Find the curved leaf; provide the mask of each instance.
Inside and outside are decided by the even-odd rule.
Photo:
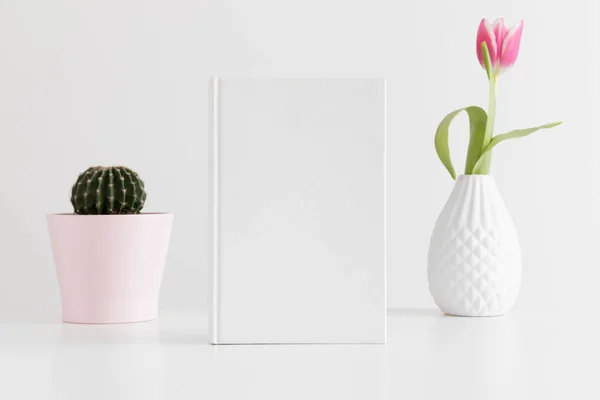
[[[484,157],[493,147],[502,142],[509,139],[513,139],[523,137],[531,134],[539,130],[551,128],[561,124],[563,122],[554,122],[551,123],[532,128],[511,131],[507,133],[501,134],[493,137],[491,141],[481,154],[478,160],[473,169],[473,173],[477,174],[481,172],[482,161]]]
[[[470,119],[470,137],[465,168],[465,174],[472,174],[472,171],[476,163],[479,159],[485,147],[485,133],[488,120],[488,116],[482,108],[476,107],[470,107],[474,109],[469,111]]]
[[[477,106],[469,106],[471,107],[462,108],[454,111],[449,114],[442,120],[437,129],[435,137],[435,147],[439,158],[450,174],[453,179],[456,179],[456,173],[451,160],[448,139],[450,125],[454,118],[462,111],[466,111],[468,115],[470,124],[470,135],[471,139],[469,147],[469,154],[473,153],[477,155],[473,160],[479,159],[480,152],[483,148],[482,144],[487,118],[486,111]],[[479,151],[474,153],[471,147],[479,145]],[[467,165],[470,165],[469,160],[472,157],[468,156]]]
[[[489,50],[485,41],[484,40],[481,44],[482,49],[482,53],[484,61],[484,67],[489,80],[493,78],[493,72],[491,63],[491,59],[490,55]]]

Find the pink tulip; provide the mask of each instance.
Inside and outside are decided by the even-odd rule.
[[[491,24],[486,18],[481,21],[477,35],[477,56],[481,65],[485,68],[484,60],[482,50],[482,42],[486,43],[490,56],[492,68],[497,74],[513,65],[518,55],[523,28],[523,21],[520,21],[509,29],[502,18],[498,18]]]

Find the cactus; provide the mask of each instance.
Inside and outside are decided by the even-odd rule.
[[[91,214],[139,214],[143,207],[146,199],[146,194],[143,182],[135,172],[128,168],[120,166],[105,167],[101,166],[95,166],[89,168],[79,175],[71,190],[71,203],[76,214],[86,215]]]

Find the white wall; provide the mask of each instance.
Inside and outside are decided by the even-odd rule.
[[[474,54],[476,28],[482,16],[526,20],[520,60],[499,82],[497,131],[532,126],[560,119],[565,125],[498,147],[493,160],[493,173],[517,224],[523,246],[524,276],[519,308],[551,307],[565,310],[596,302],[595,288],[600,276],[596,252],[600,238],[600,215],[595,208],[600,196],[595,156],[600,151],[594,114],[597,104],[595,72],[599,66],[594,0],[547,1],[425,0],[411,2],[392,0],[306,0],[302,1],[248,0],[110,0],[101,2],[22,0],[0,2],[0,302],[0,309],[28,313],[58,313],[60,300],[44,217],[47,212],[69,212],[68,189],[79,171],[92,164],[127,164],[140,172],[149,191],[147,211],[174,211],[176,218],[161,300],[162,309],[198,309],[206,306],[207,77],[212,76],[384,76],[388,78],[388,282],[390,307],[433,307],[426,285],[426,259],[429,234],[453,184],[434,153],[433,134],[440,119],[452,109],[471,104],[486,106],[486,80]],[[462,168],[467,141],[465,118],[458,122],[451,138],[455,164]]]

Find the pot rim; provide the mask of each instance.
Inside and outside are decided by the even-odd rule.
[[[83,215],[72,213],[51,213],[47,214],[48,217],[52,216],[67,217],[74,217],[78,218],[83,217],[129,217],[152,216],[172,216],[173,214],[169,212],[145,212],[147,213],[142,212],[137,214],[87,214]]]

